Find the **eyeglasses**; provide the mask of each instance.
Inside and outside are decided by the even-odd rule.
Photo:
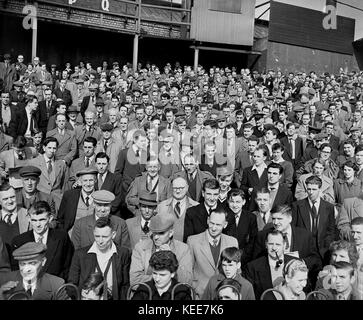
[[[172,189],[176,191],[180,191],[186,188],[185,187],[185,186],[181,187],[172,187]]]

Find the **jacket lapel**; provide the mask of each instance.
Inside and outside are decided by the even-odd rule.
[[[93,213],[87,220],[86,231],[89,243],[93,243],[94,241],[94,237],[93,232],[95,224],[95,218]]]
[[[49,229],[49,231],[47,241],[47,259],[46,263],[48,267],[52,262],[57,251],[59,243],[59,239],[56,238],[52,229]]]
[[[309,204],[308,199],[305,199],[305,200],[302,206],[301,211],[301,216],[306,229],[309,230],[311,230],[310,217],[310,209],[311,211]],[[320,207],[319,210],[320,212]]]
[[[207,231],[206,230],[204,234],[204,238],[203,240],[200,244],[200,250],[202,254],[204,254],[207,259],[207,260],[213,268],[214,269],[216,268],[213,257],[211,252],[209,243],[207,235]]]
[[[29,218],[27,214],[27,210],[23,208],[19,208],[17,212],[17,217],[18,221],[19,229],[20,234],[25,232],[29,230]]]

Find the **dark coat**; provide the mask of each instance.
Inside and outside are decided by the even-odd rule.
[[[53,100],[51,100],[51,106],[49,112],[47,111],[46,102],[45,100],[39,102],[38,106],[37,115],[38,126],[41,131],[42,130],[44,137],[47,131],[48,122],[51,116],[55,114],[56,112],[57,102]]]
[[[245,168],[243,171],[241,185],[241,189],[246,193],[244,194],[248,195],[248,189],[250,188],[259,189],[262,187],[266,186],[268,181],[267,176],[267,169],[265,169],[261,176],[261,178],[259,178],[256,170],[251,171],[253,166],[252,166]]]
[[[189,236],[199,234],[205,231],[208,227],[207,221],[208,217],[208,213],[205,207],[204,202],[203,202],[198,205],[187,209],[184,224],[184,231],[183,242],[186,243]],[[234,215],[230,212],[228,212],[227,219],[228,225],[223,231],[223,233],[233,237],[237,238],[235,219]]]
[[[65,192],[64,192],[60,205],[57,219],[58,221],[58,227],[68,232],[73,226],[75,219],[76,216],[79,199],[81,195],[81,189],[76,189],[74,190],[69,190]]]
[[[318,213],[319,219],[318,227],[317,248],[321,258],[324,261],[330,245],[335,239],[336,233],[335,224],[334,205],[328,202],[321,199]],[[311,209],[307,198],[306,198],[293,203],[292,206],[293,216],[291,225],[294,226],[303,228],[311,233],[310,214]]]
[[[285,150],[283,154],[283,158],[288,161],[290,161],[293,165],[295,167],[299,164],[303,155],[303,142],[301,138],[297,137],[295,141],[295,160],[292,159],[292,152],[287,135],[286,137],[282,137],[279,142],[284,146]]]
[[[66,106],[69,107],[72,103],[72,97],[71,93],[68,89],[64,89],[63,93],[60,89],[61,88],[58,88],[54,90],[53,93],[57,98],[62,99]]]
[[[131,252],[126,247],[117,247],[117,254],[112,255],[113,289],[112,295],[114,300],[125,300],[128,287],[129,287],[129,274],[131,259]],[[97,257],[95,253],[88,253],[88,251],[92,245],[76,250],[73,257],[69,273],[68,282],[75,284],[81,289],[90,274],[95,272],[97,264]]]
[[[47,249],[45,257],[47,258],[46,263],[43,268],[44,272],[57,276],[66,280],[67,279],[72,257],[74,252],[74,248],[72,243],[68,235],[68,233],[62,230],[54,229],[49,229],[47,241]],[[32,230],[30,230],[17,236],[13,238],[12,244],[13,250],[21,246],[26,243],[35,241],[34,234]]]
[[[27,115],[25,108],[19,108],[15,113],[13,118],[13,114],[12,113],[10,124],[9,122],[9,127],[8,132],[15,140],[18,135],[24,136],[26,132],[28,124],[28,120]],[[38,129],[37,121],[36,116],[35,114],[32,114],[32,122],[33,122],[30,128],[31,132],[34,129]]]

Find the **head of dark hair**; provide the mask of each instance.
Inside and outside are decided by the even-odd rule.
[[[273,162],[271,162],[267,167],[267,171],[271,168],[275,169],[279,169],[279,173],[281,176],[284,170],[282,166],[281,165],[281,164]]]
[[[179,264],[176,256],[172,251],[166,250],[162,250],[153,253],[149,261],[149,264],[152,269],[160,271],[161,270],[167,270],[172,273],[174,273],[177,271]]]
[[[228,193],[228,200],[231,200],[232,197],[236,197],[239,196],[244,200],[246,200],[246,196],[243,190],[241,189],[233,188],[235,189],[231,189]]]
[[[114,223],[112,221],[110,216],[105,216],[107,217],[101,217],[97,220],[94,228],[99,228],[110,227],[112,231],[113,229],[114,231]]]
[[[96,147],[97,145],[97,139],[91,136],[86,137],[84,140],[84,142],[91,143],[92,143],[93,147]]]
[[[220,189],[220,185],[218,181],[219,180],[213,179],[208,179],[204,181],[203,184],[202,190],[204,191],[207,189],[205,188],[212,189]]]
[[[27,146],[27,141],[25,137],[23,136],[17,136],[14,142],[13,143],[13,147],[19,148],[20,149],[25,148],[26,144]]]
[[[317,177],[319,176],[311,175],[313,176],[308,177],[305,182],[306,185],[311,184],[318,185],[319,189],[322,187],[322,182],[321,178]]]
[[[95,158],[95,163],[98,159],[103,158],[101,159],[106,158],[108,163],[109,163],[110,159],[108,155],[104,152],[101,152],[97,153],[97,154]]]
[[[54,137],[49,137],[45,138],[45,139],[43,143],[43,147],[44,146],[46,147],[49,143],[54,142],[56,143],[56,147],[58,148],[59,144],[58,140]]]
[[[29,207],[28,214],[38,215],[41,214],[46,213],[49,215],[51,215],[51,208],[47,201],[38,201],[36,202],[34,202],[30,208]]]

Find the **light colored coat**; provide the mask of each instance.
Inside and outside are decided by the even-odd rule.
[[[207,236],[208,230],[204,232],[196,235],[189,236],[187,242],[190,248],[192,253],[193,277],[193,286],[199,299],[201,298],[210,278],[214,275],[218,273],[218,262],[216,266],[214,261]],[[221,252],[228,247],[238,247],[238,242],[236,238],[223,234],[221,235],[220,252]]]
[[[352,197],[354,198],[349,198],[344,200],[341,210],[337,218],[337,224],[336,222],[337,227],[339,230],[342,237],[349,240],[351,228],[350,224],[353,219],[357,217],[363,217],[363,201],[362,197]]]
[[[184,231],[184,223],[186,210],[191,207],[199,205],[199,202],[195,201],[191,198],[187,196],[186,198],[186,202],[185,211],[181,212],[181,216],[180,217],[176,217],[173,206],[172,205],[173,201],[173,197],[167,199],[158,204],[157,211],[159,213],[172,215],[175,219],[174,226],[174,233],[173,238],[176,240],[183,241]]]
[[[122,144],[111,137],[108,143],[106,154],[108,155],[110,159],[109,164],[109,171],[113,173],[114,173],[119,153],[120,152],[122,148]],[[96,156],[98,152],[105,152],[104,147],[104,141],[102,137],[98,142],[96,148],[95,152]]]
[[[134,249],[136,244],[146,239],[150,239],[150,232],[146,234],[143,231],[141,227],[141,216],[140,214],[137,216],[126,220],[128,231],[130,238],[131,247],[132,251]],[[174,238],[175,240],[175,235]]]
[[[136,244],[134,250],[133,248],[130,270],[130,285],[140,282],[146,282],[152,279],[152,271],[149,266],[149,262],[151,255],[155,252],[155,248],[152,239],[146,239]],[[185,243],[176,240],[172,240],[170,246],[172,251],[176,255],[179,265],[177,272],[177,280],[180,282],[185,282],[191,284],[192,278],[192,257],[190,249]]]
[[[58,128],[56,128],[52,130],[48,132],[47,131],[46,137],[53,137],[57,139],[59,144],[55,155],[56,160],[65,160],[65,161],[69,167],[71,163],[75,157],[77,152],[77,145],[74,132],[70,130],[64,129],[64,134],[63,136],[59,134]]]
[[[27,214],[27,209],[18,207],[17,210],[17,219],[19,227],[19,234],[23,233],[31,229],[32,229],[30,223],[29,217]],[[0,218],[2,215],[2,210],[0,210]]]

